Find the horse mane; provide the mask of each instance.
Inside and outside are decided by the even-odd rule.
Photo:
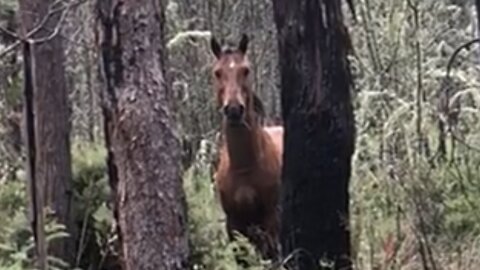
[[[252,97],[253,95],[253,110],[257,119],[257,120],[260,125],[263,125],[267,116],[266,114],[265,107],[263,103],[260,99],[257,94],[253,92]]]

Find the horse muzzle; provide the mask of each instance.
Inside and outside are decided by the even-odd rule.
[[[243,105],[239,104],[234,104],[236,105],[231,104],[224,106],[223,112],[226,118],[229,122],[237,123],[241,122],[242,119],[244,115],[245,109],[245,108]]]

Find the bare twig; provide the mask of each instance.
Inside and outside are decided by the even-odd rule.
[[[480,148],[467,143],[466,141],[460,138],[460,136],[459,136],[453,132],[450,133],[453,139],[466,147],[470,150],[480,153]]]
[[[70,10],[70,9],[86,2],[86,0],[79,0],[74,2],[70,2],[67,6],[63,6],[58,8],[52,8],[60,2],[58,1],[50,5],[48,13],[42,18],[41,22],[30,31],[23,37],[11,31],[0,26],[0,31],[2,31],[18,40],[0,52],[0,59],[6,55],[16,49],[23,42],[37,43],[42,43],[47,41],[53,38],[59,34],[62,24],[66,17],[66,15]],[[44,29],[45,25],[51,17],[59,12],[63,12],[61,17],[59,21],[51,34],[45,37],[35,39],[31,39],[32,36],[36,34],[42,29]]]
[[[417,8],[417,3],[412,3],[412,0],[407,0],[408,6],[412,10],[414,18],[415,30],[415,49],[416,57],[417,79],[416,104],[416,130],[418,143],[417,146],[418,147],[417,151],[417,156],[423,153],[422,148],[423,137],[422,130],[422,100],[423,94],[422,61],[422,57],[420,45],[420,42],[418,38],[418,32],[420,28],[419,11],[418,6]]]
[[[75,267],[79,267],[81,258],[82,258],[83,253],[87,244],[85,244],[86,234],[88,223],[88,219],[90,212],[89,207],[90,209],[90,202],[93,198],[87,198],[84,216],[82,223],[82,227],[81,231],[80,238],[77,249],[77,253],[76,258]],[[91,189],[91,185],[87,188]],[[87,194],[91,194],[90,192]]]
[[[380,67],[382,66],[378,57],[378,51],[374,41],[375,40],[375,36],[373,32],[373,30],[368,27],[368,22],[371,21],[371,14],[369,17],[368,10],[370,9],[369,2],[365,2],[366,7],[363,7],[359,10],[361,10],[361,15],[364,21],[363,26],[366,33],[366,42],[369,53],[373,67],[374,72],[378,72],[383,69]]]
[[[59,20],[58,21],[54,30],[51,34],[45,37],[41,38],[34,39],[29,42],[32,42],[38,44],[38,43],[42,43],[48,41],[52,39],[58,34],[68,13],[72,7],[73,5],[73,3],[69,3],[64,9],[57,9],[60,11],[64,10],[63,11]],[[56,13],[56,11],[53,11],[53,13]]]
[[[0,32],[2,32],[14,38],[19,38],[17,34],[0,25]]]
[[[422,114],[423,88],[422,59],[422,55],[419,37],[420,21],[420,13],[418,5],[418,1],[413,2],[413,0],[407,0],[407,4],[413,13],[415,32],[414,30],[415,42],[416,65],[417,73],[416,106],[416,120],[417,146],[418,148],[415,157],[415,165],[417,169],[415,171],[415,177],[419,183],[423,183],[418,164],[420,157],[423,153]],[[412,189],[412,202],[418,219],[419,231],[413,230],[417,235],[419,246],[419,250],[421,257],[424,270],[430,269],[429,264],[433,270],[437,269],[431,245],[427,235],[425,221],[424,221],[420,207],[420,196],[419,191],[415,188]]]
[[[480,43],[480,38],[475,38],[463,44],[456,48],[449,60],[447,66],[446,77],[449,78],[450,78],[450,74],[452,67],[452,66],[458,55],[463,49],[467,49],[472,45],[476,43]]]
[[[448,130],[453,137],[452,130],[452,121],[450,121],[452,117],[450,110],[451,88],[451,71],[454,63],[457,57],[462,50],[467,49],[471,46],[476,43],[480,43],[480,38],[476,38],[462,44],[456,48],[449,59],[446,69],[446,75],[442,83],[440,90],[440,98],[438,123],[439,133],[439,144],[437,148],[437,155],[444,159],[446,154],[446,136]],[[453,142],[457,139],[452,137]],[[453,157],[453,149],[451,152]]]
[[[276,269],[282,266],[286,266],[289,262],[297,258],[297,256],[301,254],[302,253],[309,259],[313,266],[317,265],[315,258],[310,252],[305,249],[301,248],[296,248],[298,249],[293,250],[286,258],[276,263],[272,264],[273,265],[268,268],[270,270]]]

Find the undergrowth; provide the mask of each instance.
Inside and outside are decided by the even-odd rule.
[[[105,168],[104,161],[105,151],[101,145],[80,143],[73,146],[73,177],[76,220],[81,236],[78,245],[80,251],[76,256],[76,265],[72,266],[54,257],[48,257],[50,269],[66,270],[77,269],[88,269],[87,265],[101,261],[102,249],[108,240],[111,220],[111,215],[105,204],[109,193],[105,175]],[[12,270],[21,269],[33,269],[33,262],[31,258],[33,251],[33,237],[28,218],[28,206],[25,173],[20,168],[16,174],[10,174],[10,179],[5,179],[0,185],[0,216],[5,217],[0,220],[0,269]],[[47,243],[57,238],[70,237],[65,231],[65,227],[51,218],[47,218],[45,229]]]
[[[203,156],[198,155],[197,160],[192,167],[185,172],[184,179],[184,188],[186,193],[189,222],[189,237],[191,245],[191,261],[193,269],[224,270],[235,270],[240,268],[235,261],[235,255],[249,263],[250,267],[248,269],[255,270],[265,269],[269,264],[261,260],[259,256],[245,238],[238,234],[236,241],[229,241],[225,229],[225,217],[219,204],[209,172],[208,164]],[[199,152],[200,154],[204,153],[202,147]]]
[[[450,160],[432,162],[424,157],[419,156],[417,160],[399,159],[375,166],[373,162],[362,162],[366,158],[372,158],[379,145],[371,141],[363,146],[360,138],[354,160],[354,171],[351,181],[351,219],[353,256],[356,269],[421,269],[425,265],[435,265],[437,269],[474,270],[480,262],[480,215],[477,210],[480,206],[480,154],[459,145],[455,150],[456,156]],[[218,201],[211,178],[207,159],[198,157],[191,167],[184,173],[184,186],[187,198],[189,239],[191,246],[191,269],[221,270],[239,269],[234,259],[236,255],[251,263],[250,269],[273,269],[271,263],[262,261],[244,237],[240,237],[234,242],[228,241],[225,229],[225,218]],[[73,147],[73,165],[77,223],[82,236],[78,245],[81,251],[77,256],[77,269],[88,269],[92,265],[107,265],[116,259],[112,245],[116,238],[112,231],[112,214],[107,203],[110,193],[105,173],[105,151],[101,145],[79,144]],[[28,255],[32,250],[32,237],[27,218],[27,197],[24,179],[6,179],[0,186],[0,216],[9,218],[0,218],[0,269],[30,269],[31,263]],[[51,222],[48,237],[65,237],[62,226]],[[58,269],[74,269],[50,257],[51,262],[57,262]],[[16,177],[23,177],[23,172],[18,172]]]

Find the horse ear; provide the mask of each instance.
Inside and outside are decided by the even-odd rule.
[[[215,37],[212,35],[210,42],[211,49],[214,55],[218,58],[220,57],[222,51],[221,46]]]
[[[244,33],[245,34],[242,34],[239,44],[239,46],[238,48],[241,53],[244,54],[246,53],[248,46],[249,40],[248,36]]]

